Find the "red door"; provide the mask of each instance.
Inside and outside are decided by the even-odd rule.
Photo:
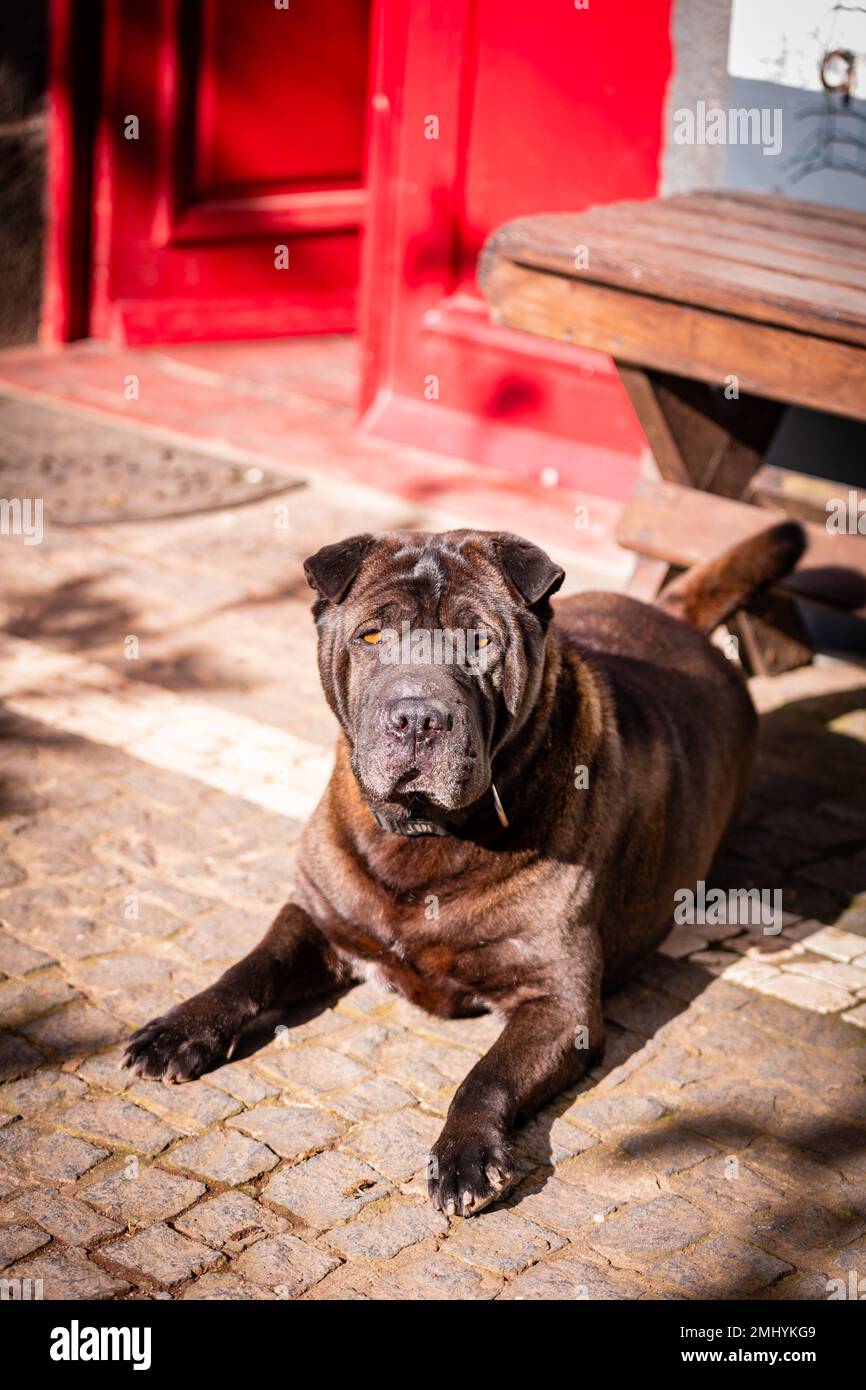
[[[101,111],[96,152],[90,333],[132,343],[350,330],[355,324],[359,239],[366,198],[362,176],[371,0],[105,0]]]
[[[371,101],[370,184],[373,198],[365,249],[363,426],[370,431],[534,478],[625,498],[637,475],[645,442],[610,358],[494,325],[475,283],[476,258],[487,235],[510,218],[536,213],[580,210],[591,204],[652,197],[657,192],[666,92],[671,70],[671,0],[602,0],[579,4],[572,0],[413,0],[411,7],[382,6]]]

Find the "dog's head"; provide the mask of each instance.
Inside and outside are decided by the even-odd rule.
[[[314,610],[319,636],[319,666],[325,693],[350,742],[354,772],[368,804],[392,818],[423,815],[443,824],[467,811],[490,787],[492,759],[523,724],[537,696],[543,673],[545,632],[551,616],[549,598],[561,585],[564,573],[539,547],[511,534],[462,530],[436,534],[413,532],[355,536],[322,549],[304,563],[306,578],[318,595]]]

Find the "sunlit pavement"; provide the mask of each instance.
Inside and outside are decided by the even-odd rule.
[[[323,543],[354,531],[438,522],[431,507],[354,483],[322,478],[287,496],[288,524],[276,524],[275,500],[187,519],[70,531],[50,526],[40,546],[0,540],[0,657],[3,928],[0,937],[0,1202],[0,1259],[7,1279],[42,1279],[45,1298],[501,1298],[827,1297],[827,1280],[866,1270],[866,808],[866,730],[860,670],[830,663],[754,685],[766,719],[755,791],[712,879],[725,887],[782,890],[782,932],[708,923],[680,927],[641,978],[609,1002],[607,1060],[588,1083],[554,1103],[520,1138],[518,1182],[506,1202],[473,1220],[448,1222],[426,1204],[425,1161],[455,1087],[499,1031],[494,1019],[439,1022],[367,984],[272,1036],[247,1058],[184,1087],[139,1082],[117,1064],[130,1030],[211,980],[256,941],[286,894],[299,829],[327,776],[334,726],[319,689],[302,558]]]

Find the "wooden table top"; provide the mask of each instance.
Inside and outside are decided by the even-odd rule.
[[[629,202],[591,208],[578,214],[552,214],[522,218],[498,229],[484,255],[500,254],[518,264],[694,305],[866,346],[866,214],[759,194],[709,191],[641,202]],[[580,247],[585,247],[588,264],[582,269],[576,262]]]
[[[479,262],[479,280],[496,319],[506,324],[609,352],[619,361],[678,372],[713,382],[742,368],[745,390],[860,416],[866,408],[866,240],[866,214],[766,195],[713,190],[659,199],[595,207],[577,214],[549,214],[522,218],[504,225],[488,240]],[[802,381],[812,368],[814,381]]]

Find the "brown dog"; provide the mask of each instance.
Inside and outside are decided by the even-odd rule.
[[[418,1005],[442,1017],[496,1011],[507,1021],[499,1039],[458,1088],[432,1157],[429,1184],[434,1205],[462,1216],[480,1210],[505,1189],[511,1177],[511,1139],[516,1125],[584,1072],[603,1051],[602,989],[622,983],[669,930],[676,891],[702,879],[748,784],[757,720],[740,672],[704,635],[750,597],[791,570],[805,547],[801,527],[785,522],[679,578],[654,607],[611,593],[586,593],[560,602],[553,622],[550,601],[564,574],[539,548],[512,535],[466,531],[357,536],[319,551],[304,567],[314,590],[322,685],[342,728],[332,779],[303,836],[294,893],[258,947],[212,986],[135,1033],[126,1062],[142,1076],[187,1080],[231,1056],[240,1033],[257,1017],[374,972]]]

